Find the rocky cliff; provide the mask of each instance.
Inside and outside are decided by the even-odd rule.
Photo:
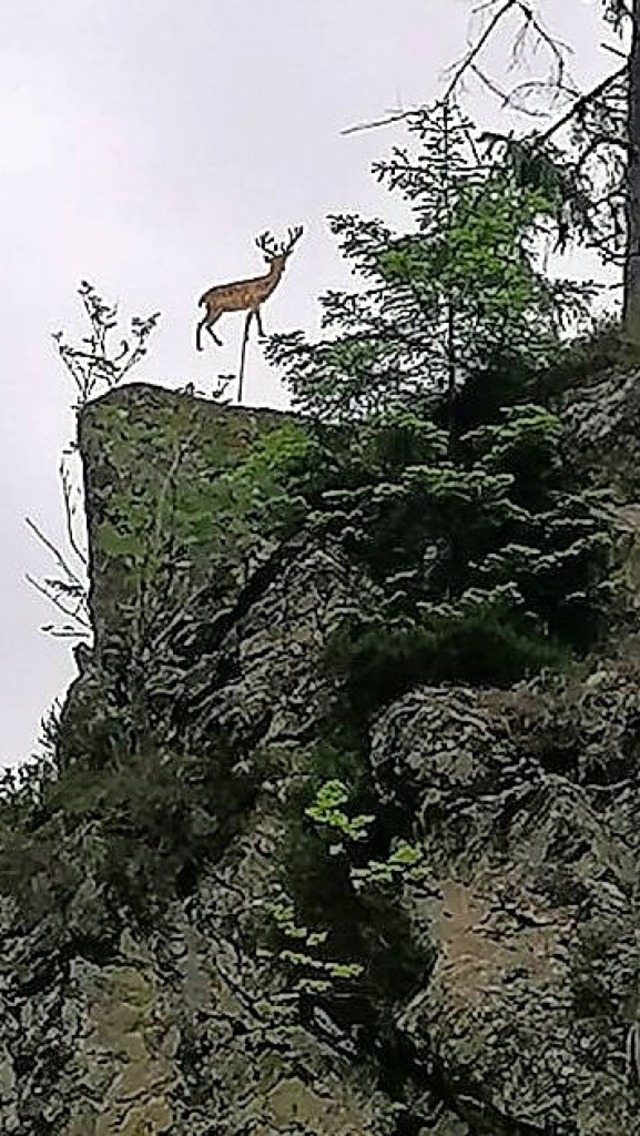
[[[612,373],[573,393],[563,406],[573,460],[614,488],[626,552],[623,566],[631,613],[600,653],[567,675],[542,677],[506,690],[419,686],[380,712],[356,745],[383,816],[420,849],[424,871],[404,877],[400,898],[365,909],[350,928],[339,870],[318,882],[327,923],[351,963],[361,947],[369,973],[355,987],[306,986],[296,998],[278,976],[264,923],[285,878],[299,871],[302,894],[316,868],[298,860],[292,806],[298,786],[328,747],[325,723],[336,689],[322,662],[327,642],[359,581],[333,548],[271,542],[248,482],[233,477],[239,459],[288,416],[219,406],[143,385],[122,388],[86,408],[79,433],[85,467],[95,645],[78,651],[80,671],[64,710],[55,758],[65,793],[52,781],[30,827],[42,835],[18,848],[25,879],[1,901],[0,1132],[20,1136],[303,1136],[607,1136],[640,1134],[640,1027],[638,878],[640,862],[640,656],[633,624],[633,595],[638,586],[640,376]]]

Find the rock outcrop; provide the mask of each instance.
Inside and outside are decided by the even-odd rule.
[[[11,898],[0,909],[0,1132],[8,1136],[640,1136],[639,874],[640,875],[640,663],[632,624],[601,655],[563,678],[545,677],[505,690],[418,687],[380,712],[367,738],[370,774],[381,803],[404,816],[423,855],[425,874],[406,885],[402,900],[423,964],[410,985],[353,1020],[330,1013],[325,1004],[293,1014],[274,995],[271,959],[256,947],[256,918],[276,893],[287,850],[286,800],[334,693],[319,660],[359,580],[329,543],[323,549],[293,539],[285,549],[272,546],[266,533],[246,543],[246,531],[215,534],[228,553],[223,582],[207,577],[207,551],[201,540],[183,578],[168,580],[151,638],[122,658],[122,631],[137,553],[134,532],[118,544],[113,531],[120,494],[149,518],[149,536],[172,488],[175,437],[189,429],[200,454],[179,467],[190,487],[201,482],[224,493],[221,476],[256,437],[287,417],[197,403],[186,396],[132,385],[88,407],[81,426],[92,559],[93,650],[82,648],[80,673],[64,708],[58,758],[66,771],[86,763],[88,748],[123,761],[134,735],[139,701],[126,703],[134,734],[120,731],[127,676],[151,691],[158,762],[180,742],[183,754],[219,753],[223,814],[198,872],[183,869],[180,886],[150,922],[114,918],[93,928],[91,865],[105,839],[97,813],[86,816],[72,840],[92,850],[62,912],[25,922]],[[627,584],[635,589],[638,381],[630,375],[607,377],[566,400],[576,460],[592,469],[597,456],[627,530]]]

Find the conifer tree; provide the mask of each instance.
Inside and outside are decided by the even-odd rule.
[[[353,293],[331,291],[322,298],[324,339],[312,345],[298,332],[276,335],[269,342],[268,357],[284,370],[296,407],[333,420],[365,415],[429,389],[446,389],[450,394],[491,356],[510,353],[516,343],[521,362],[541,365],[553,358],[562,326],[575,317],[586,318],[593,291],[586,285],[550,281],[534,267],[535,248],[549,228],[556,205],[554,191],[518,186],[512,173],[501,174],[480,158],[470,122],[448,104],[417,112],[407,123],[411,139],[417,137],[418,146],[394,149],[390,159],[373,165],[375,176],[405,198],[416,220],[410,233],[395,233],[384,221],[348,215],[332,216],[329,225],[365,286]]]
[[[479,17],[482,27],[473,35],[463,56],[451,67],[442,102],[456,104],[464,82],[473,76],[500,101],[502,114],[506,108],[536,118],[547,116],[553,120],[542,129],[485,132],[479,140],[488,142],[501,169],[508,165],[520,184],[554,191],[557,248],[564,251],[572,239],[596,251],[603,263],[620,269],[622,294],[621,319],[609,311],[597,335],[610,341],[613,357],[636,363],[640,346],[640,0],[595,0],[607,29],[619,38],[620,44],[606,40],[598,46],[617,61],[586,91],[570,74],[567,60],[572,49],[546,28],[542,6],[531,0],[489,0],[472,8],[472,18]],[[511,58],[507,71],[516,71],[540,49],[550,65],[547,78],[528,77],[507,90],[502,80],[486,72],[482,55],[509,27]],[[415,112],[400,109],[375,121],[347,127],[345,134],[411,118]]]
[[[411,125],[419,146],[394,152],[390,161],[375,166],[376,174],[407,199],[417,223],[410,233],[396,234],[383,221],[333,216],[330,225],[361,275],[362,289],[351,293],[331,292],[322,299],[324,338],[312,344],[299,332],[272,337],[268,355],[282,368],[295,405],[314,419],[309,450],[294,475],[319,540],[332,539],[365,567],[370,586],[345,615],[344,634],[367,653],[392,653],[397,674],[504,681],[562,655],[562,644],[582,649],[597,632],[609,597],[610,534],[598,506],[598,494],[573,487],[561,456],[561,426],[555,415],[534,401],[536,378],[559,350],[561,330],[568,320],[586,316],[591,295],[588,286],[548,280],[536,265],[536,247],[557,204],[553,198],[467,158],[475,144],[469,123],[446,106],[419,113]]]

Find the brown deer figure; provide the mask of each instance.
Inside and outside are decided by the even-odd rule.
[[[269,270],[263,275],[250,279],[213,286],[200,297],[199,305],[204,305],[206,311],[196,328],[196,348],[202,350],[202,331],[206,328],[218,346],[222,346],[222,341],[213,330],[213,326],[224,313],[243,310],[247,312],[242,345],[240,366],[238,400],[242,402],[242,389],[246,348],[251,324],[254,316],[257,322],[259,337],[265,337],[261,315],[261,306],[277,286],[282,276],[289,256],[303,232],[302,225],[288,230],[288,242],[277,245],[267,231],[256,238],[256,244],[263,254]]]

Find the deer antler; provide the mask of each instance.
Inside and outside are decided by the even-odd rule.
[[[267,260],[272,260],[278,257],[288,257],[295,244],[299,239],[303,232],[303,225],[288,229],[288,242],[277,243],[267,230],[256,238],[256,244],[263,253]]]
[[[288,244],[282,246],[282,251],[286,256],[291,252],[294,246],[301,236],[304,230],[302,224],[288,229]]]
[[[256,245],[263,253],[267,259],[272,259],[280,254],[281,250],[270,233],[266,231],[258,236],[255,240]]]

